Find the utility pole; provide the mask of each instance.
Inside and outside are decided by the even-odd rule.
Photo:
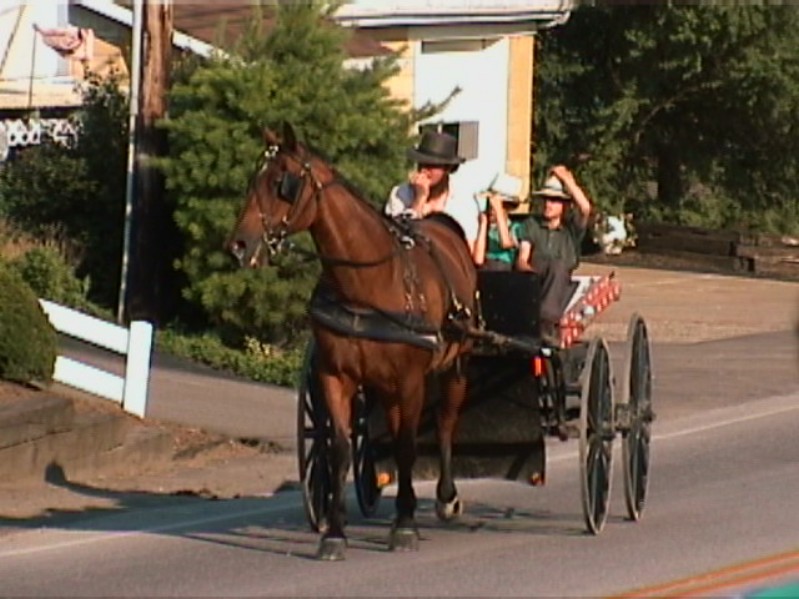
[[[169,267],[169,252],[164,250],[169,238],[168,224],[169,218],[165,203],[165,184],[163,175],[152,163],[152,159],[167,154],[166,132],[156,127],[157,122],[166,116],[171,58],[173,23],[173,9],[171,0],[146,0],[143,7],[144,38],[142,42],[143,54],[142,83],[140,95],[140,109],[136,138],[134,201],[132,206],[131,255],[128,302],[128,317],[159,323],[163,317],[164,286],[167,282]]]

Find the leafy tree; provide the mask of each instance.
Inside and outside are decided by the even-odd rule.
[[[578,163],[577,156],[588,157],[580,165],[580,175],[602,206],[635,208],[643,216],[718,227],[743,223],[768,228],[785,228],[786,216],[797,214],[797,125],[799,97],[798,9],[791,6],[685,6],[665,5],[612,6],[580,8],[566,25],[540,36],[536,115],[539,169],[561,159]]]
[[[63,145],[49,141],[25,150],[0,172],[0,216],[13,221],[30,234],[41,236],[54,229],[59,229],[80,248],[81,262],[77,270],[81,278],[89,276],[91,298],[108,307],[115,305],[119,282],[124,212],[127,142],[127,99],[120,90],[117,78],[101,79],[92,75],[85,90],[83,108],[74,118],[79,133],[71,143]]]
[[[406,167],[404,152],[410,142],[408,133],[413,116],[391,98],[383,83],[397,70],[394,60],[377,60],[371,68],[354,70],[344,68],[346,32],[328,19],[335,7],[323,2],[286,3],[276,7],[276,26],[267,34],[261,29],[262,17],[256,10],[249,31],[224,54],[193,70],[185,80],[174,85],[170,97],[170,118],[164,124],[169,133],[170,157],[162,163],[175,205],[175,219],[184,236],[186,251],[176,265],[190,280],[184,295],[202,307],[214,322],[243,339],[245,334],[280,343],[296,341],[298,332],[305,328],[306,303],[319,266],[290,255],[273,268],[257,272],[238,271],[222,246],[244,201],[247,185],[264,150],[262,135],[264,126],[278,127],[284,120],[293,123],[306,141],[323,151],[330,161],[374,202],[382,201],[392,184],[403,177]]]

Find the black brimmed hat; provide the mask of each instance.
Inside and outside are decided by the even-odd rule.
[[[462,164],[466,160],[457,154],[457,142],[456,138],[446,133],[433,131],[424,133],[417,147],[409,149],[407,153],[408,158],[418,164],[445,165],[454,166]]]

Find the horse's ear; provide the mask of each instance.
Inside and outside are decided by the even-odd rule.
[[[263,138],[264,142],[267,147],[276,146],[280,145],[281,141],[277,133],[269,128],[264,128],[263,133]]]
[[[296,152],[297,148],[297,141],[296,136],[294,130],[292,126],[289,122],[285,121],[283,123],[283,146],[290,151]]]

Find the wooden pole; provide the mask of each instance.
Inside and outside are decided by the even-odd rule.
[[[163,318],[163,294],[169,271],[169,253],[164,251],[168,229],[169,215],[165,202],[165,181],[159,170],[153,166],[152,159],[167,154],[166,133],[155,125],[166,116],[172,44],[173,10],[171,0],[147,0],[144,5],[143,71],[142,75],[141,106],[137,139],[136,174],[136,201],[133,207],[133,223],[131,281],[128,315],[129,319],[147,320],[158,324]]]

